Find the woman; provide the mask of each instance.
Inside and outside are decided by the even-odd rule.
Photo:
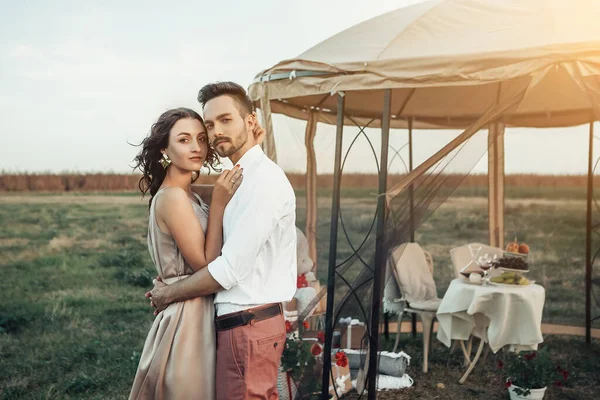
[[[183,107],[164,112],[152,127],[150,134],[142,143],[142,149],[136,157],[136,165],[143,173],[139,186],[143,194],[150,192],[150,213],[148,237],[148,247],[159,276],[167,284],[183,279],[199,269],[205,267],[220,254],[222,243],[222,220],[225,207],[243,180],[242,169],[237,167],[222,172],[214,187],[209,214],[207,205],[191,189],[191,184],[203,166],[215,169],[219,163],[216,153],[209,143],[206,129],[201,118],[195,111]],[[138,368],[129,399],[215,399],[215,357],[216,351],[213,300],[211,296],[173,304],[157,315],[145,342]],[[258,128],[254,135],[262,136],[264,131]]]

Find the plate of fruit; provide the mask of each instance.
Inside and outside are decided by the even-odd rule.
[[[529,271],[528,257],[529,253],[529,246],[525,243],[518,243],[516,236],[514,240],[507,245],[502,257],[494,260],[492,262],[493,267],[504,271],[521,273],[525,273]]]
[[[505,256],[509,256],[516,257],[525,258],[529,255],[530,247],[525,243],[518,243],[516,236],[513,242],[508,243],[506,247],[504,252]]]
[[[524,273],[529,272],[529,265],[524,259],[516,257],[509,257],[505,256],[505,257],[500,258],[493,261],[491,263],[494,268],[502,270],[511,272]]]
[[[504,271],[501,275],[490,278],[490,283],[498,285],[513,286],[526,286],[531,285],[536,282],[528,279],[520,273]]]

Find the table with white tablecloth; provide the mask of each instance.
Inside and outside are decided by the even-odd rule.
[[[505,346],[509,346],[511,350],[517,351],[526,350],[536,350],[539,343],[543,342],[541,327],[542,314],[545,300],[545,291],[543,287],[535,284],[523,286],[494,284],[482,285],[471,284],[461,279],[454,279],[443,298],[437,313],[437,317],[439,324],[437,336],[440,341],[450,348],[451,340],[468,340],[472,334],[482,339],[478,355],[484,342],[488,342],[494,353]],[[478,359],[477,355],[472,363],[475,364]]]

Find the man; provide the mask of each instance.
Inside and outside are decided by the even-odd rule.
[[[257,144],[253,132],[257,122],[250,100],[242,87],[232,82],[208,84],[199,91],[198,99],[203,107],[205,123],[210,141],[221,157],[229,157],[233,164],[243,168],[244,180],[226,208],[223,220],[224,243],[221,255],[189,278],[167,286],[158,281],[148,295],[159,312],[169,304],[215,293],[217,341],[217,364],[216,377],[217,399],[278,399],[277,384],[278,369],[285,342],[285,326],[280,303],[291,300],[296,289],[297,266],[296,259],[295,194],[283,171],[265,155]]]

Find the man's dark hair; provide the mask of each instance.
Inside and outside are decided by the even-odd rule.
[[[219,82],[208,84],[201,88],[198,94],[198,100],[201,104],[203,108],[207,102],[217,97],[225,95],[232,97],[241,116],[244,117],[253,112],[253,107],[252,102],[243,87],[233,82]]]

